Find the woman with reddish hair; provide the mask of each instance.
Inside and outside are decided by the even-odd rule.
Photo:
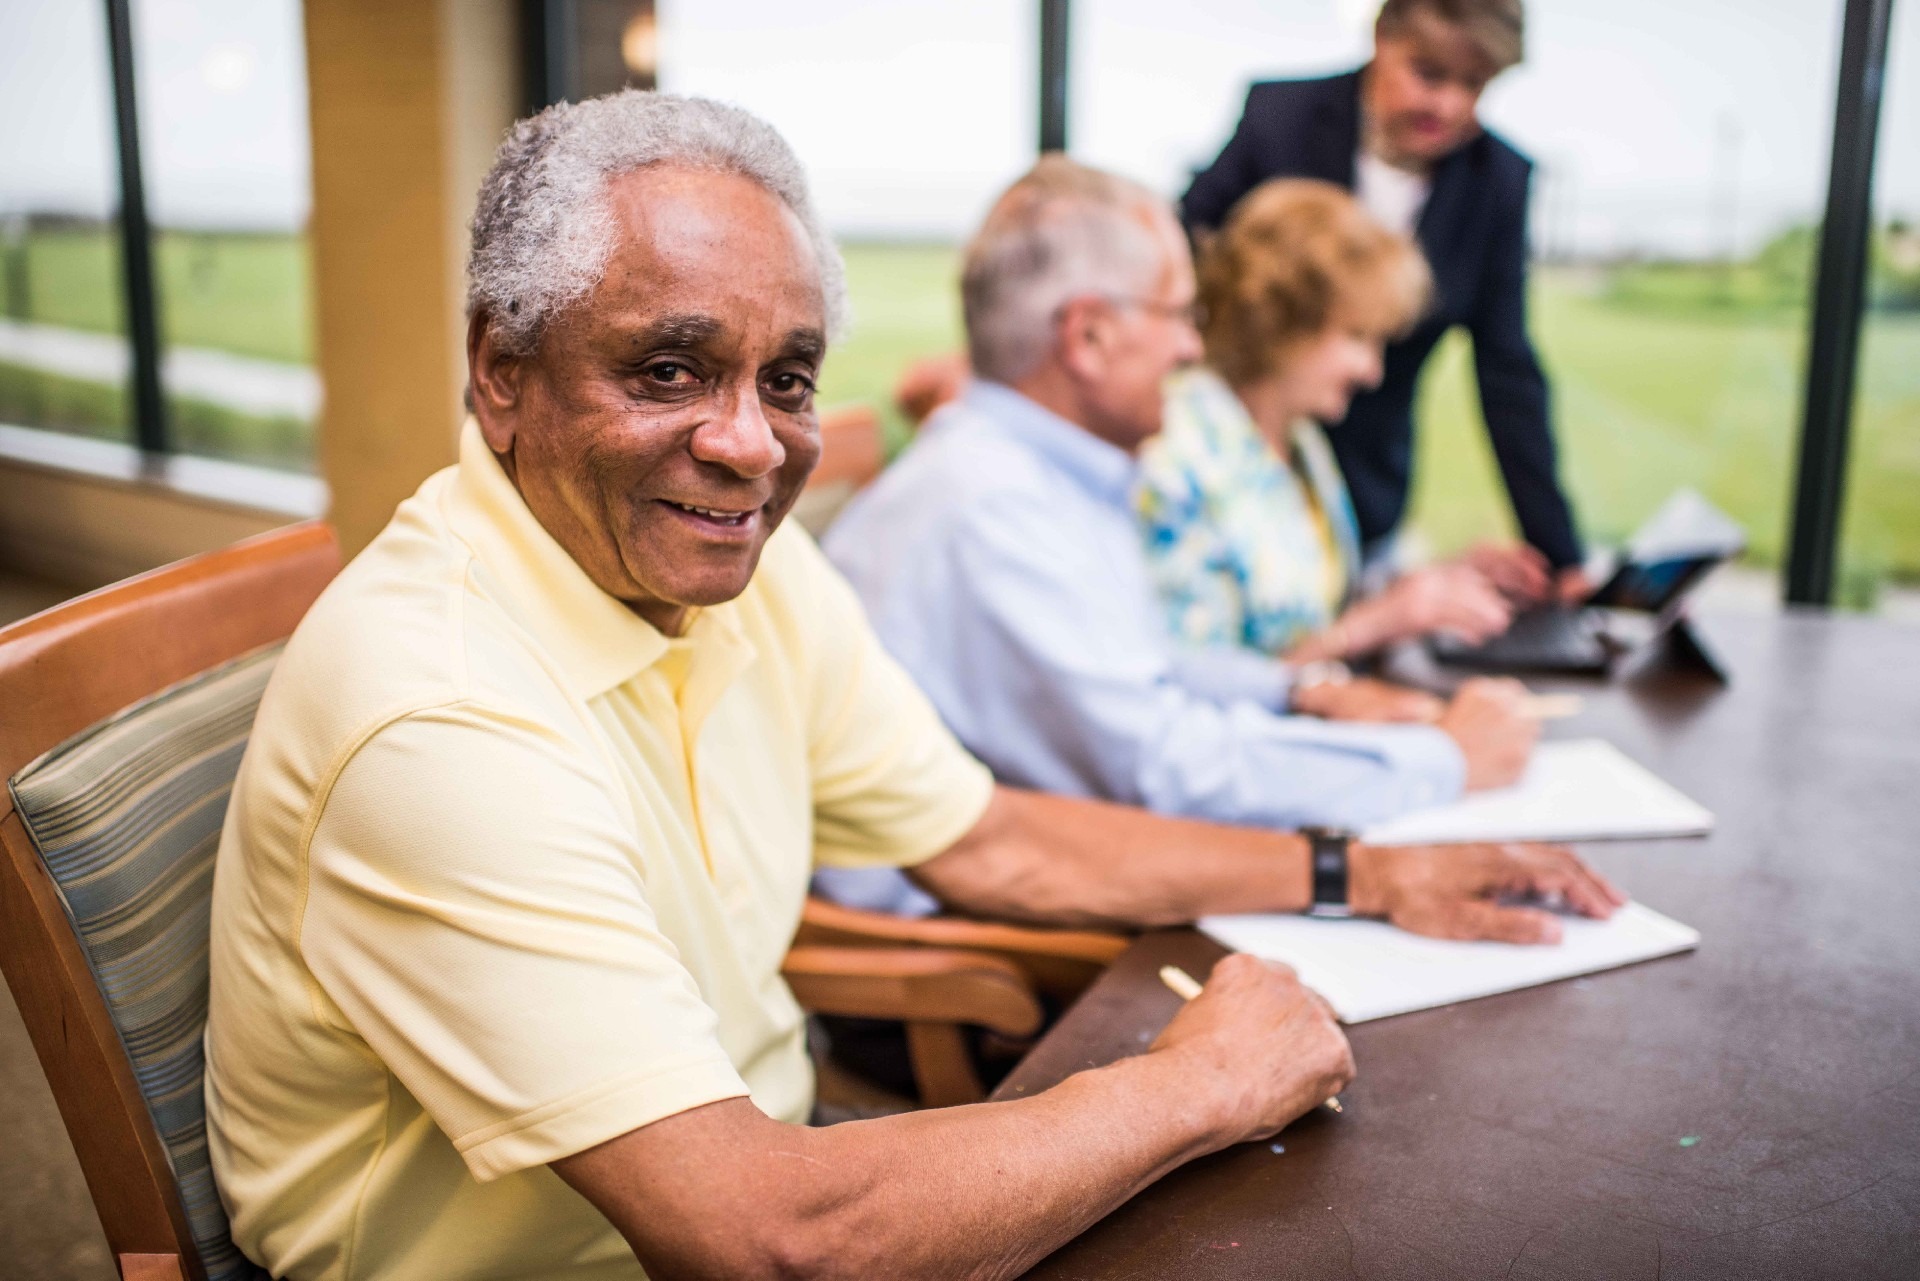
[[[1404,572],[1371,596],[1362,592],[1361,540],[1349,494],[1321,423],[1340,423],[1353,396],[1381,380],[1383,347],[1419,319],[1432,291],[1428,267],[1413,242],[1384,228],[1346,191],[1317,180],[1276,178],[1237,204],[1225,227],[1202,244],[1198,274],[1206,364],[1172,380],[1163,434],[1143,450],[1142,527],[1173,633],[1189,644],[1246,646],[1298,664],[1352,657],[1403,639],[1443,630],[1478,640],[1505,630],[1512,608],[1498,584],[1546,575],[1539,553],[1521,546],[1482,547],[1461,561]]]

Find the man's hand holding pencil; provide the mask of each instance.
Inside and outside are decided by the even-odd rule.
[[[1312,1108],[1328,1104],[1354,1079],[1355,1067],[1349,1043],[1325,1000],[1302,984],[1290,966],[1235,953],[1217,963],[1205,987],[1184,1005],[1152,1045],[1150,1052],[1186,1059],[1182,1076],[1192,1084],[1192,1100],[1209,1111],[1208,1128],[1225,1144],[1267,1138]]]

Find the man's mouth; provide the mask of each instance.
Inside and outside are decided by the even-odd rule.
[[[759,509],[718,509],[666,500],[668,506],[722,528],[738,528],[748,523]]]

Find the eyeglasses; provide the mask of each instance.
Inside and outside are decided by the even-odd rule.
[[[1197,329],[1204,326],[1207,315],[1204,305],[1198,299],[1185,303],[1171,303],[1143,296],[1105,295],[1106,300],[1113,305],[1133,307],[1153,313],[1165,319],[1183,322]]]

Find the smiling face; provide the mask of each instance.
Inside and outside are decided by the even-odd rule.
[[[469,329],[469,364],[475,412],[486,440],[536,517],[594,581],[665,633],[679,634],[690,608],[723,603],[745,591],[770,533],[783,520],[820,456],[813,392],[826,343],[825,303],[819,265],[799,220],[777,197],[743,176],[658,165],[614,179],[606,194],[616,242],[599,285],[553,320],[532,355],[514,358],[498,350],[482,313]]]
[[[1368,150],[1389,163],[1416,170],[1429,167],[1478,134],[1477,102],[1498,69],[1461,27],[1422,13],[1397,34],[1380,36],[1362,83]]]

